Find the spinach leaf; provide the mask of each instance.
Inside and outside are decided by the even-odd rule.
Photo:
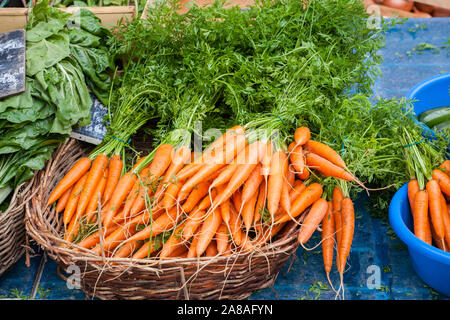
[[[31,29],[26,32],[26,42],[38,42],[43,40],[61,31],[65,26],[65,21],[57,19],[52,19],[48,22],[39,22],[35,27]]]
[[[69,38],[67,34],[62,33],[53,35],[52,36],[35,43],[27,43],[26,56],[26,72],[27,76],[33,76],[43,70],[52,66],[70,55]]]
[[[55,19],[60,21],[66,23],[67,19],[71,14],[58,9],[49,5],[51,0],[43,0],[36,3],[32,10],[31,14],[29,15],[29,19],[27,24],[25,28],[26,28],[27,32],[38,25],[41,22],[48,22]]]

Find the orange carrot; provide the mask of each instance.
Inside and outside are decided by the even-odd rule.
[[[114,250],[118,246],[122,243],[125,245],[123,242],[123,240],[135,234],[137,230],[136,227],[138,226],[135,224],[128,223],[118,228],[113,232],[106,236],[103,242],[103,247],[105,252]],[[91,249],[91,250],[99,255],[101,254],[101,243],[99,242],[95,247]]]
[[[218,193],[217,197],[214,199],[214,203],[211,208],[214,210],[224,201],[230,198],[237,189],[239,189],[248,178],[253,170],[261,160],[264,154],[265,148],[265,144],[259,141],[250,144],[248,155],[245,160],[245,163],[237,165],[238,167],[223,191],[223,192]]]
[[[225,200],[220,206],[220,210],[222,218],[222,219],[227,226],[228,226],[230,219],[230,204],[231,206],[230,200]]]
[[[99,233],[97,230],[96,232],[89,236],[81,240],[77,245],[84,248],[89,249],[90,249],[95,246],[100,242]],[[123,227],[120,225],[115,225],[108,229],[106,235],[105,233],[105,237],[109,235],[116,230],[121,227]]]
[[[289,194],[291,204],[306,188],[306,185],[300,180],[295,180],[300,182],[294,186],[294,188]]]
[[[136,175],[136,179],[133,186],[131,190],[128,194],[125,200],[124,207],[124,214],[127,218],[128,217],[131,210],[137,197],[141,194],[143,186],[143,185],[144,184],[140,182],[148,179],[150,175],[150,171],[151,163],[142,169],[140,173]]]
[[[131,242],[125,243],[125,244],[121,246],[113,256],[115,258],[124,258],[128,257],[135,251],[139,244],[139,241],[133,241]]]
[[[262,246],[263,245],[270,240],[272,240],[275,235],[281,230],[282,230],[285,225],[285,223],[281,223],[276,225],[264,227],[257,237],[253,242],[253,246],[258,247]]]
[[[432,223],[430,223],[431,227],[432,240],[435,246],[441,250],[445,251],[445,248],[443,239],[437,236],[433,226]]]
[[[242,193],[241,189],[239,189],[235,191],[231,197],[232,202],[234,207],[237,211],[239,211],[242,205]]]
[[[283,209],[287,212],[290,212],[291,203],[290,196],[290,191],[292,188],[289,183],[285,180],[283,182],[280,200],[280,204]]]
[[[79,201],[77,206],[76,215],[80,217],[84,214],[87,207],[89,203],[90,198],[92,197],[95,190],[97,186],[103,178],[105,169],[106,169],[108,162],[108,157],[103,154],[99,154],[94,160],[88,175],[83,189],[80,195]]]
[[[118,183],[104,212],[102,212],[102,217],[103,225],[106,229],[110,227],[114,216],[131,190],[136,180],[136,175],[131,172],[127,172],[120,178]]]
[[[302,192],[292,204],[291,209],[291,214],[289,215],[286,214],[280,217],[275,223],[281,223],[286,222],[296,217],[302,213],[310,206],[318,200],[322,196],[323,190],[321,185],[317,183],[312,183]]]
[[[262,213],[264,209],[266,202],[266,196],[265,192],[266,188],[265,186],[267,182],[263,181],[260,186],[258,193],[258,196],[257,201],[255,207],[255,212],[253,222],[254,226],[258,226],[262,216]]]
[[[204,220],[206,211],[202,210],[197,210],[199,209],[192,211],[186,219],[186,222],[183,229],[182,236],[184,240],[189,240],[196,232]]]
[[[183,179],[183,180],[187,179],[191,177],[199,171],[203,166],[203,164],[191,163],[182,168],[176,175],[176,179]]]
[[[108,165],[107,180],[104,192],[103,203],[106,203],[110,198],[119,180],[122,173],[123,166],[123,162],[120,157],[120,155],[114,155],[110,157],[109,163]]]
[[[140,180],[142,180],[144,176],[147,176],[149,171],[149,166],[148,166],[142,170],[139,175],[141,179],[136,179],[133,186],[131,190],[128,194],[125,200],[123,214],[126,219],[130,216],[130,212],[135,200],[139,194],[140,192],[141,187]]]
[[[158,250],[162,247],[162,241],[158,239],[152,239],[153,241],[152,242],[148,241],[143,244],[140,249],[135,252],[132,257],[132,259],[142,259],[146,258]]]
[[[310,172],[305,164],[305,167],[302,173],[298,173],[298,177],[303,181],[307,180],[310,176]]]
[[[54,189],[51,193],[47,202],[47,206],[51,204],[57,200],[71,187],[76,184],[76,182],[90,169],[91,163],[89,158],[85,157],[78,160],[69,171],[61,180]]]
[[[217,250],[220,254],[224,253],[228,248],[229,240],[229,238],[227,230],[227,226],[223,223],[222,223],[217,230],[215,238],[216,242]]]
[[[333,211],[333,206],[331,201],[328,201],[328,210],[325,216],[322,221],[322,232],[321,236],[322,242],[322,252],[324,264],[325,269],[328,280],[329,279],[329,275],[331,271],[333,260],[333,252],[335,241],[335,235],[334,237],[335,229]]]
[[[323,198],[321,198],[315,201],[301,226],[300,231],[298,237],[298,243],[302,244],[306,243],[310,238],[328,211],[328,202]]]
[[[288,164],[286,167],[286,171],[285,180],[288,184],[288,192],[289,194],[292,189],[293,191],[295,180],[295,172],[288,170]]]
[[[433,179],[437,181],[439,185],[441,191],[448,196],[450,196],[450,177],[439,169],[435,169],[432,171],[432,175]]]
[[[75,212],[79,199],[81,193],[83,189],[88,173],[85,173],[76,183],[73,187],[70,197],[66,205],[65,210],[63,216],[63,221],[64,225],[66,225],[70,223]]]
[[[314,153],[306,153],[306,164],[310,167],[318,171],[327,177],[335,177],[343,180],[350,181],[356,181],[356,178],[350,173],[341,167],[334,164],[328,160]]]
[[[210,183],[209,181],[204,181],[200,183],[191,191],[191,193],[190,194],[182,206],[182,210],[187,213],[191,212],[195,206],[200,201],[208,194]]]
[[[56,212],[58,213],[64,210],[70,197],[73,187],[74,186],[72,186],[64,192],[64,193],[58,200],[57,205],[55,209]]]
[[[445,233],[445,237],[444,237],[447,249],[450,250],[450,205],[447,204],[447,211],[445,215],[444,214],[444,219]]]
[[[197,246],[199,239],[199,237],[194,237],[191,242],[189,248],[187,256],[187,258],[192,258],[196,256],[196,252]]]
[[[427,235],[431,232],[428,226],[428,203],[429,203],[428,199],[428,195],[427,191],[423,190],[418,190],[414,198],[414,202],[412,211],[413,215],[414,233],[417,237],[423,241],[428,243]]]
[[[342,228],[341,243],[339,246],[339,252],[338,250],[339,259],[338,270],[341,275],[344,272],[347,259],[349,255],[353,238],[354,232],[355,219],[354,214],[354,208],[353,203],[351,199],[346,197],[341,201],[342,209]]]
[[[164,213],[156,219],[153,222],[143,229],[127,239],[126,241],[139,240],[143,240],[148,238],[151,236],[155,236],[163,232],[170,230],[177,222],[180,217],[176,207],[175,207]]]
[[[98,208],[98,206],[99,198],[102,203],[105,187],[106,187],[108,170],[104,170],[102,177],[100,181],[95,189],[93,194],[89,201],[88,205],[86,209],[86,221],[90,222],[96,216],[95,214]]]
[[[177,175],[178,179],[187,179],[193,176],[200,170],[203,168],[204,163],[226,164],[232,160],[230,158],[227,162],[224,160],[234,149],[235,155],[243,148],[242,143],[245,147],[246,140],[244,134],[230,134],[228,130],[222,137],[217,140],[203,153],[201,157],[197,158],[194,162],[186,166],[179,171]]]
[[[302,174],[304,170],[305,166],[305,162],[303,153],[303,149],[301,145],[296,145],[295,141],[289,145],[288,149],[289,153],[289,158],[291,163],[294,168],[294,170],[300,174]]]
[[[428,194],[429,200],[429,210],[432,223],[437,236],[441,239],[444,237],[445,233],[442,214],[441,205],[441,192],[438,181],[432,179],[432,180],[428,181],[426,185],[426,189]]]
[[[177,178],[176,176],[179,171],[187,164],[190,158],[190,148],[186,146],[182,146],[176,150],[175,151],[173,157],[173,159],[169,167],[165,173],[162,181],[162,185],[164,185],[168,183],[168,182]]]
[[[228,226],[230,233],[231,236],[233,241],[236,246],[240,246],[242,243],[244,234],[241,231],[242,222],[241,217],[238,213],[234,206],[230,206],[230,222]]]
[[[113,224],[112,227],[106,230],[104,245],[106,249],[110,250],[114,248],[118,245],[130,235],[130,231],[133,230],[133,234],[136,230],[136,226],[148,224],[151,219],[155,220],[165,211],[160,209],[151,212],[147,211],[135,217],[125,224],[117,225]],[[87,245],[95,244],[99,243],[99,234],[97,231],[89,240],[85,241]],[[85,246],[81,244],[84,240],[79,244],[84,247]]]
[[[212,191],[211,189],[210,195],[206,195],[200,203],[199,202],[198,209],[202,210],[206,210],[207,209],[212,205],[211,200],[215,198],[217,193],[217,189],[213,189]]]
[[[169,238],[163,245],[160,254],[160,258],[165,258],[171,256],[171,254],[175,252],[174,251],[182,246],[183,246],[183,242],[181,238],[181,234],[183,230],[184,224],[185,223],[181,223],[172,233]]]
[[[243,136],[246,130],[241,126],[238,125],[226,130],[226,132],[207,147],[202,154],[201,157],[195,160],[194,163],[203,163],[208,162],[218,153],[223,152],[223,149],[226,148],[227,143],[235,142],[238,136]]]
[[[264,155],[261,161],[261,169],[262,173],[266,180],[267,180],[268,177],[270,173],[271,161],[273,153],[273,149],[271,141],[269,140],[266,144],[266,149],[265,147]]]
[[[449,174],[450,174],[450,160],[446,160],[439,166],[439,170],[440,168],[444,173]]]
[[[305,127],[300,127],[298,128],[297,128],[294,134],[294,138],[296,145],[300,145],[300,146],[305,144],[310,140],[310,136],[311,134],[309,128]]]
[[[258,164],[245,182],[243,186],[241,198],[242,203],[246,203],[250,198],[252,198],[254,194],[258,192],[259,188],[260,185],[264,178],[265,177],[261,174],[262,168],[260,164]]]
[[[173,207],[177,202],[177,195],[179,191],[182,187],[185,181],[184,180],[180,181],[181,180],[177,181],[174,181],[169,184],[162,200],[162,207],[166,209],[167,210]]]
[[[450,245],[449,247],[446,243],[447,234],[449,230],[450,232],[450,226],[448,226],[449,220],[447,214],[448,216],[448,211],[447,204],[446,200],[443,194],[441,193],[440,197],[441,199],[441,204],[442,216],[444,228],[444,234],[443,238],[440,239],[440,241],[445,251],[449,251],[450,249]]]
[[[209,244],[205,251],[205,256],[207,257],[211,257],[216,256],[218,252],[216,242],[213,238]]]
[[[341,204],[344,197],[343,193],[339,186],[335,186],[333,190],[332,206],[335,223],[337,245],[338,249],[341,242],[342,226],[342,214],[341,210],[342,208]],[[339,258],[338,256],[337,259]]]
[[[412,179],[408,182],[407,189],[408,198],[411,210],[415,209],[414,208],[414,200],[416,193],[420,190],[419,187],[418,182],[416,179]]]
[[[161,144],[156,150],[152,161],[150,167],[150,176],[156,179],[163,175],[164,173],[170,165],[174,156],[174,149],[172,145],[168,144]]]
[[[342,168],[343,168],[347,167],[344,161],[338,153],[333,149],[327,145],[321,142],[312,140],[309,140],[305,145],[306,150],[319,156]]]
[[[254,192],[254,193],[248,201],[242,203],[242,211],[241,213],[245,228],[247,233],[248,233],[253,223],[255,212],[255,207],[258,197],[258,192]]]
[[[139,192],[133,203],[130,213],[132,215],[144,209],[148,200],[148,196],[154,192],[153,188],[157,188],[154,186],[158,183],[158,179],[162,176],[169,166],[172,160],[173,156],[173,149],[172,145],[168,144],[162,144],[157,148],[152,162],[149,167],[148,175],[145,175],[139,182],[141,185]]]
[[[227,165],[222,169],[224,169],[212,182],[210,186],[211,189],[215,187],[222,186],[222,185],[227,183],[231,178],[238,166],[238,162],[234,161],[233,162]]]
[[[271,170],[268,182],[267,207],[272,217],[273,218],[278,209],[280,202],[281,195],[283,186],[283,179],[286,173],[288,161],[286,155],[283,151],[279,150],[274,153],[271,162]]]
[[[227,164],[233,160],[240,151],[242,151],[245,147],[246,140],[244,136],[242,135],[236,137],[235,143],[229,143],[225,145],[225,150],[217,155],[212,159],[210,163],[205,164],[197,173],[187,180],[181,189],[178,196],[178,201],[184,200],[187,196],[194,186],[203,181],[209,176],[216,171],[220,169]]]
[[[197,235],[199,239],[196,250],[197,257],[200,257],[204,252],[216,233],[222,221],[221,215],[217,210],[213,210],[206,218],[203,223]]]

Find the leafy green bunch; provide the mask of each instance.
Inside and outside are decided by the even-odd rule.
[[[351,172],[369,188],[380,189],[374,209],[385,209],[392,193],[408,179],[407,164],[404,157],[401,139],[402,128],[412,131],[417,130],[408,101],[395,99],[372,99],[372,86],[379,73],[378,65],[383,61],[378,50],[384,46],[384,31],[402,20],[381,20],[381,29],[368,28],[367,20],[369,16],[360,0],[316,0],[304,5],[302,1],[286,0],[261,0],[244,10],[236,6],[228,6],[220,0],[208,7],[201,8],[195,5],[185,14],[179,14],[177,0],[157,3],[149,9],[146,20],[137,19],[128,24],[118,26],[109,42],[112,55],[125,58],[124,73],[117,82],[117,93],[133,92],[132,88],[147,85],[153,87],[159,93],[145,96],[141,104],[158,122],[157,129],[150,130],[157,144],[167,141],[170,132],[178,128],[192,130],[193,119],[202,119],[204,129],[212,127],[223,128],[238,124],[246,125],[247,132],[266,130],[270,135],[277,133],[277,148],[285,148],[293,139],[293,132],[300,126],[309,126],[313,138],[329,145],[340,153]],[[339,182],[346,194],[355,195],[363,190],[356,184]],[[314,176],[331,190],[338,183],[336,179]]]
[[[129,24],[119,26],[109,44],[114,55],[126,57],[125,76],[119,85],[121,88],[133,86],[137,83],[156,84],[166,92],[164,99],[158,99],[159,129],[155,136],[164,136],[179,112],[169,101],[180,101],[180,90],[195,92],[198,97],[215,96],[210,100],[216,104],[211,119],[220,114],[224,124],[255,122],[253,126],[283,129],[288,132],[302,121],[297,115],[302,108],[320,108],[323,104],[332,105],[337,97],[352,89],[358,92],[369,93],[374,76],[378,73],[376,66],[381,60],[377,50],[383,45],[382,32],[388,27],[386,23],[382,30],[370,30],[366,26],[368,16],[360,2],[355,0],[337,1],[315,1],[304,7],[301,1],[261,1],[243,11],[238,7],[227,7],[225,1],[216,1],[211,7],[201,8],[195,5],[185,14],[177,14],[178,4],[175,0],[158,3],[147,12],[148,20],[137,19]]]
[[[58,145],[72,130],[72,126],[89,124],[92,101],[90,90],[104,103],[110,86],[111,80],[107,73],[112,66],[110,57],[105,45],[110,32],[102,26],[100,20],[89,11],[83,9],[72,15],[49,6],[49,0],[44,0],[36,5],[30,13],[26,31],[26,92],[0,100],[0,204],[13,189],[33,176],[33,171],[43,168],[45,160],[49,159],[53,151]]]

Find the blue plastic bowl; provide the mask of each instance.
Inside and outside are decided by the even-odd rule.
[[[407,192],[407,183],[397,191],[390,202],[389,211],[389,220],[392,228],[399,238],[404,242],[408,249],[412,262],[414,270],[423,281],[435,290],[446,296],[450,297],[450,253],[441,250],[422,241],[413,234],[413,219],[409,204]]]
[[[445,106],[450,106],[450,96],[449,92],[450,86],[450,73],[445,73],[425,80],[419,83],[410,90],[406,98],[417,100],[412,103],[415,114],[417,115],[429,109]],[[430,128],[416,120],[420,124],[424,131],[434,137],[434,132]]]

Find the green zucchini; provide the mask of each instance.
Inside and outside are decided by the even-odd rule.
[[[450,121],[446,121],[442,122],[436,125],[431,128],[434,131],[438,131],[443,130],[449,128],[450,128]]]
[[[449,106],[445,106],[443,107],[434,108],[423,112],[419,115],[418,120],[426,125],[431,128],[443,122],[450,121],[450,108]]]

